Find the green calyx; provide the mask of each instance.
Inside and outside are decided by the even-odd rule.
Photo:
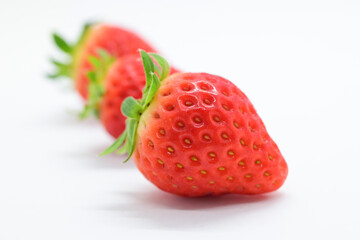
[[[170,67],[168,63],[164,58],[157,54],[153,53],[147,53],[141,49],[140,52],[143,63],[146,79],[146,84],[143,93],[142,99],[137,100],[132,97],[126,98],[123,102],[121,108],[122,113],[127,117],[126,124],[126,129],[121,135],[110,147],[100,154],[101,156],[106,155],[113,152],[117,150],[119,154],[128,153],[127,159],[123,162],[127,162],[130,158],[135,148],[136,134],[140,118],[142,114],[147,108],[150,104],[160,86],[162,81],[167,78],[170,72]],[[154,63],[153,58],[157,63],[157,65]]]
[[[97,49],[98,57],[94,56],[89,56],[89,61],[94,69],[86,73],[89,80],[88,93],[88,97],[87,102],[83,110],[80,114],[80,118],[83,119],[87,117],[91,114],[99,118],[99,106],[103,96],[105,92],[104,82],[109,69],[114,62],[116,57],[111,56],[106,50],[102,49]]]
[[[65,62],[57,61],[59,60],[51,59],[51,61],[55,66],[55,70],[54,73],[48,74],[48,78],[52,79],[56,79],[62,77],[64,77],[73,78],[76,59],[77,56],[76,56],[79,49],[83,44],[93,24],[88,23],[90,24],[85,24],[85,25],[81,34],[78,41],[74,44],[71,44],[66,41],[59,35],[55,33],[52,35],[54,42],[59,49],[68,56],[69,60]]]

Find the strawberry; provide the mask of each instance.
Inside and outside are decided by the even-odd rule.
[[[51,78],[55,78],[65,76],[73,79],[77,90],[84,99],[87,99],[88,95],[88,88],[89,80],[86,73],[92,70],[92,65],[89,61],[89,56],[93,55],[97,56],[97,49],[104,49],[110,53],[113,57],[119,57],[131,54],[136,54],[139,48],[149,51],[155,51],[152,47],[137,35],[127,30],[106,24],[86,24],[84,29],[77,43],[72,45],[68,43],[57,34],[52,35],[57,46],[70,57],[70,61],[66,63],[62,63],[56,60],[52,60],[57,69],[56,73],[48,76]]]
[[[145,75],[143,69],[141,58],[136,55],[129,55],[118,59],[109,70],[106,77],[105,89],[105,93],[100,105],[100,120],[107,131],[116,139],[124,130],[126,117],[120,112],[121,104],[125,98],[131,96],[135,98],[141,98],[142,94],[141,90],[145,85]]]
[[[88,72],[87,76],[90,81],[89,88],[89,93],[86,105],[80,117],[84,118],[91,114],[99,117],[103,125],[109,134],[116,138],[124,131],[126,118],[120,111],[121,105],[124,99],[130,96],[137,98],[141,98],[142,94],[141,89],[143,89],[145,85],[145,75],[141,58],[137,55],[130,54],[116,59],[113,57],[103,49],[98,49],[98,57],[92,56],[89,57],[89,62],[91,63],[93,70]],[[172,73],[178,70],[172,69]]]
[[[244,93],[231,82],[221,77],[205,73],[178,73],[168,77],[169,65],[160,55],[150,54],[162,68],[156,68],[151,58],[146,52],[141,51],[146,77],[146,86],[143,93],[143,98],[139,100],[129,97],[123,103],[121,108],[124,115],[128,117],[126,121],[126,130],[102,155],[112,152],[119,148],[119,153],[128,152],[128,157],[126,161],[132,156],[138,168],[146,178],[159,188],[167,192],[183,196],[193,197],[209,195],[218,195],[230,193],[243,194],[260,194],[277,190],[285,181],[288,171],[287,165],[275,142],[270,137],[262,121],[249,100]]]

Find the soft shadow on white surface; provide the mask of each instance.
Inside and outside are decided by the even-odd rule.
[[[279,195],[275,193],[271,195],[241,195],[231,194],[220,196],[209,196],[197,198],[191,198],[181,197],[162,192],[158,190],[150,191],[149,192],[141,193],[130,192],[124,193],[140,203],[147,204],[151,206],[156,206],[163,209],[174,209],[187,211],[198,210],[202,210],[218,208],[225,208],[232,205],[247,205],[263,201],[268,201],[279,197]]]
[[[95,126],[99,125],[100,123],[98,120],[91,116],[85,119],[80,119],[78,115],[80,111],[74,110],[60,110],[55,114],[47,114],[49,115],[45,117],[47,118],[42,120],[43,124],[46,124],[50,126],[75,126],[79,127],[84,126],[88,127]]]
[[[134,168],[134,164],[131,160],[124,164],[123,161],[126,159],[124,155],[119,155],[115,153],[100,157],[99,154],[109,147],[114,140],[103,128],[103,127],[99,121],[93,117],[89,117],[88,119],[80,120],[74,110],[71,112],[59,111],[56,113],[49,114],[38,123],[36,123],[40,128],[47,127],[52,129],[55,127],[62,130],[54,133],[58,138],[62,138],[69,145],[74,145],[78,147],[71,147],[59,149],[59,151],[55,153],[60,156],[65,160],[69,160],[74,161],[81,166],[99,168],[108,168],[125,169]]]
[[[126,200],[121,203],[117,204],[100,207],[100,210],[106,210],[116,214],[123,218],[132,219],[136,221],[144,221],[142,227],[162,227],[173,229],[179,229],[183,228],[190,229],[217,224],[218,221],[230,221],[235,218],[245,218],[254,214],[259,211],[263,211],[264,208],[271,208],[273,204],[278,203],[283,195],[279,192],[263,195],[258,195],[252,196],[232,194],[214,197],[190,198],[186,198],[173,195],[154,189],[153,191],[141,192],[125,192],[121,193],[122,197],[126,196]]]
[[[90,152],[96,155],[95,161],[96,160],[94,167],[95,166],[106,168],[107,167],[112,168],[117,167],[115,168],[126,169],[134,168],[136,167],[132,159],[131,159],[125,163],[124,162],[126,159],[126,155],[120,155],[116,153],[114,153],[100,157],[100,156],[97,155],[102,152],[107,148],[110,146],[108,145],[102,145],[97,148],[93,148],[95,149],[91,151]]]
[[[102,168],[106,168],[113,169],[113,168],[120,169],[126,169],[135,168],[135,165],[132,160],[125,163],[122,162],[126,159],[125,155],[119,155],[115,153],[100,157],[99,154],[105,150],[109,145],[99,144],[99,146],[89,146],[89,148],[82,148],[69,150],[60,154],[64,157],[68,159],[72,159],[77,162],[77,163],[86,167]]]

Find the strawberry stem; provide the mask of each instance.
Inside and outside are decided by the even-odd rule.
[[[129,97],[124,100],[122,104],[121,109],[122,113],[127,117],[126,124],[126,129],[118,139],[108,148],[104,152],[99,155],[101,156],[106,155],[115,151],[118,150],[118,153],[123,153],[127,152],[128,154],[127,158],[124,163],[128,161],[133,153],[135,148],[136,135],[137,129],[141,115],[147,108],[156,94],[159,88],[162,81],[167,78],[170,72],[170,67],[167,61],[161,56],[157,54],[153,53],[147,53],[140,49],[140,54],[142,59],[146,80],[146,84],[143,91],[143,95],[142,99],[135,100],[133,97]],[[154,63],[153,58],[158,65],[158,66]]]

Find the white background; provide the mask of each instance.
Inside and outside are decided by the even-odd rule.
[[[127,239],[138,238],[169,239],[301,239],[360,239],[360,156],[359,152],[360,118],[360,1],[187,1],[66,1],[8,1],[0,0],[0,236],[1,240]],[[133,29],[148,39],[178,68],[188,71],[203,71],[224,76],[237,84],[251,99],[271,135],[278,144],[289,166],[289,176],[283,187],[277,192],[261,196],[240,196],[230,195],[216,198],[184,199],[162,192],[146,181],[131,162],[124,165],[121,157],[114,155],[101,158],[96,156],[113,141],[93,118],[79,123],[75,114],[82,106],[81,100],[66,81],[52,83],[43,76],[51,69],[48,58],[59,55],[49,37],[52,31],[62,32],[68,39],[76,39],[83,23],[88,20],[101,20],[120,24]]]

